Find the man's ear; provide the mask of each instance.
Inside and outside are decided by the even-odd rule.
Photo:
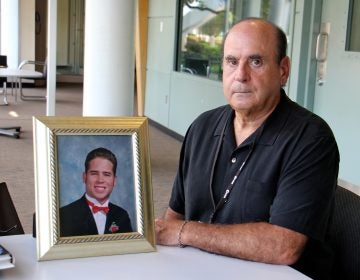
[[[283,58],[280,63],[280,78],[281,86],[285,86],[287,82],[289,76],[290,68],[290,58],[287,56]]]

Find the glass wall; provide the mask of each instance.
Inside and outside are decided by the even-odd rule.
[[[346,45],[346,49],[347,51],[351,51],[360,52],[360,38],[359,34],[360,30],[360,0],[350,0],[349,3],[349,8],[348,25],[347,32]]]
[[[178,5],[178,22],[177,53],[175,70],[193,75],[203,76],[210,79],[217,80],[221,80],[221,64],[222,46],[224,37],[229,28],[240,19],[251,16],[265,18],[277,24],[289,35],[290,10],[293,0],[179,0]]]
[[[85,0],[62,0],[57,2],[58,6],[57,13],[57,71],[59,74],[74,75],[82,75],[83,71],[84,32],[85,10]]]

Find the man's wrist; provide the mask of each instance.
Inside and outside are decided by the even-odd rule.
[[[182,236],[184,229],[184,228],[189,221],[185,220],[182,224],[179,230],[178,235],[178,247],[182,248],[186,247],[185,243],[184,245],[182,241]]]

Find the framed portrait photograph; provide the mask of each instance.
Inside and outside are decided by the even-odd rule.
[[[155,251],[154,217],[149,150],[148,121],[146,117],[46,117],[33,117],[36,226],[37,252],[38,260],[47,260],[121,254],[147,252]]]

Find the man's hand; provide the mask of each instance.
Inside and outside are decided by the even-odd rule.
[[[156,234],[157,244],[170,246],[174,246],[179,245],[179,235],[182,225],[184,222],[184,216],[168,208],[163,218],[159,218],[155,219],[155,230]]]
[[[156,234],[157,244],[171,246],[177,246],[179,243],[179,234],[182,226],[184,222],[184,220],[168,220],[164,218],[157,218],[159,219],[155,219],[155,230]]]

